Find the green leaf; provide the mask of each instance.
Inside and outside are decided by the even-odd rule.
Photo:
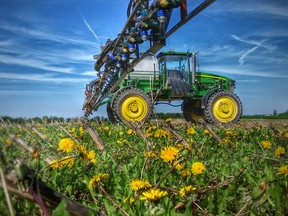
[[[52,216],[70,216],[69,212],[66,210],[66,205],[67,205],[65,200],[63,199],[58,205],[54,211],[53,210]]]

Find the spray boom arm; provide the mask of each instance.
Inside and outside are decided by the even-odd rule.
[[[150,53],[154,54],[166,45],[166,39],[185,24],[192,18],[197,15],[216,0],[205,0],[200,4],[195,7],[189,13],[187,9],[187,0],[154,0],[150,5],[148,0],[130,0],[127,11],[128,18],[121,32],[115,40],[111,41],[107,41],[106,46],[101,47],[102,51],[101,54],[93,56],[96,60],[95,69],[98,73],[99,78],[91,82],[86,90],[86,98],[82,109],[85,110],[85,117],[87,117],[91,114],[93,110],[97,110],[101,103],[106,97],[110,93],[114,90],[117,86],[129,73],[133,71],[134,66],[136,65]],[[168,25],[172,15],[172,11],[177,8],[180,8],[180,18],[175,25],[168,29]],[[150,42],[148,49],[144,50],[144,52],[140,51],[141,46],[146,42]],[[103,71],[99,70],[103,67]]]

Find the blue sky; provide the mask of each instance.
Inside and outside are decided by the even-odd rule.
[[[0,2],[0,116],[24,117],[47,116],[78,117],[83,115],[82,106],[84,99],[84,85],[96,78],[93,55],[100,53],[100,43],[104,44],[107,38],[114,39],[121,30],[126,20],[126,11],[129,0],[51,0],[47,1],[29,0],[10,0]],[[243,104],[245,115],[258,114],[272,114],[274,109],[279,113],[288,111],[288,1],[282,0],[218,0],[167,39],[167,46],[162,49],[174,48],[179,51],[199,51],[198,58],[201,70],[228,76],[236,80],[236,88],[235,93],[240,97]],[[181,110],[161,105],[156,107],[157,112],[173,111],[180,112]],[[105,116],[105,107],[101,107],[94,115]],[[202,2],[197,0],[191,2]]]

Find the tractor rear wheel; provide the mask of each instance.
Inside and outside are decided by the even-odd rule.
[[[209,99],[204,112],[207,120],[211,123],[237,123],[239,120],[242,114],[243,108],[242,109],[242,104],[238,96],[233,93],[234,92],[226,91],[219,91],[215,93],[209,98]]]
[[[189,122],[189,121],[193,123],[197,123],[199,119],[205,119],[205,116],[204,111],[201,107],[201,100],[195,100],[190,99],[183,101],[182,108],[183,112],[183,116],[185,120]]]
[[[127,89],[119,94],[117,98],[115,100],[113,104],[114,104],[114,111],[119,119],[123,122],[146,122],[150,117],[152,110],[152,102],[150,96],[143,91],[139,89],[131,88],[132,89]]]

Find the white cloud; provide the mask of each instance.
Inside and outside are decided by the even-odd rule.
[[[20,66],[25,66],[33,68],[42,69],[44,70],[57,72],[64,73],[74,73],[74,68],[60,67],[50,65],[48,64],[52,64],[50,61],[50,63],[40,59],[35,59],[28,56],[20,56],[16,57],[8,55],[0,54],[0,62],[4,64],[8,64]]]
[[[216,74],[222,74],[220,73],[239,75],[264,77],[279,78],[288,78],[288,73],[284,71],[277,71],[277,73],[273,73],[275,72],[270,70],[268,71],[267,71],[255,68],[252,68],[241,66],[236,67],[232,65],[214,65],[210,66],[204,66],[201,71],[207,71],[212,72]]]
[[[246,57],[250,54],[254,52],[255,50],[259,48],[259,46],[256,46],[246,51],[240,56],[239,61],[240,65],[243,65],[245,62]]]
[[[24,73],[26,74],[8,73],[0,73],[0,77],[1,79],[20,80],[33,81],[42,82],[46,82],[58,84],[63,84],[63,83],[67,84],[71,84],[86,83],[90,82],[91,80],[87,78],[83,78],[65,77],[56,77],[52,74],[30,74]]]
[[[94,42],[93,42],[77,38],[71,38],[71,37],[54,34],[48,33],[44,31],[42,31],[33,27],[28,28],[22,25],[17,25],[10,23],[6,23],[2,21],[1,23],[0,21],[0,28],[4,30],[12,32],[16,35],[23,37],[21,38],[26,38],[33,39],[49,41],[65,44],[75,45],[79,45],[97,48],[101,47],[99,46],[101,45]]]
[[[95,71],[86,71],[82,73],[81,74],[81,75],[88,76],[96,76],[97,74],[97,72]]]
[[[288,19],[288,4],[283,2],[285,4],[278,4],[273,1],[253,0],[254,1],[249,0],[235,1],[227,0],[223,0],[225,1],[220,1],[213,4],[221,3],[219,4],[221,4],[220,8],[215,6],[211,12],[220,13],[218,14],[233,13],[239,13],[241,14],[248,13],[251,15],[262,15],[264,14],[269,15],[269,18],[274,18],[270,16],[272,15],[277,18]]]
[[[45,96],[55,94],[59,94],[59,91],[43,91],[33,90],[35,91],[29,90],[0,90],[0,96],[39,96],[37,95]]]

